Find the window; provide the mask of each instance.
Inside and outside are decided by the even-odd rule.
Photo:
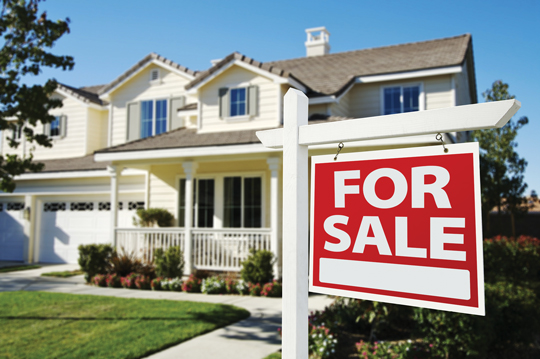
[[[236,116],[242,116],[246,114],[246,88],[240,88],[236,89],[231,89],[230,114],[231,117]]]
[[[142,101],[140,104],[140,138],[146,138],[166,132],[167,128],[167,99],[153,101],[155,100]]]
[[[214,179],[194,179],[193,184],[193,221],[192,226],[199,228],[213,228],[214,206]],[[181,178],[180,182],[179,195],[179,216],[178,221],[180,228],[185,226],[185,205],[186,199],[185,186],[186,180]]]
[[[229,228],[260,228],[262,224],[262,208],[261,181],[261,177],[224,177],[224,227]]]
[[[229,88],[220,88],[218,93],[219,99],[219,110],[220,118],[227,119],[233,119],[238,120],[238,118],[249,120],[252,117],[257,116],[258,98],[258,86],[247,86],[249,87]]]
[[[413,86],[400,86],[388,87],[383,89],[383,115],[418,111],[420,110],[420,102],[421,90],[419,85],[415,85]]]
[[[61,138],[66,136],[67,126],[67,117],[63,115],[59,116],[56,116],[54,120],[49,123],[44,125],[44,134],[52,138]]]
[[[15,129],[12,130],[12,139],[15,141],[19,141],[21,138],[23,126],[19,125],[16,125]]]

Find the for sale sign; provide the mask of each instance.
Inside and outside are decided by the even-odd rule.
[[[342,154],[335,161],[333,156],[312,156],[311,189],[310,290],[314,292],[480,315],[484,315],[484,293],[478,143],[449,145],[447,154],[441,146]]]

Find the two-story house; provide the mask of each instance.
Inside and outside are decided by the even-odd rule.
[[[76,262],[77,246],[83,243],[112,243],[125,249],[151,253],[152,248],[178,244],[184,251],[189,269],[237,270],[251,247],[271,249],[279,259],[275,270],[279,272],[281,247],[281,151],[264,148],[255,135],[257,130],[281,127],[283,120],[283,97],[289,88],[301,90],[309,97],[310,123],[425,110],[476,103],[476,88],[471,36],[467,34],[450,38],[330,54],[329,33],[324,28],[307,29],[306,57],[262,63],[236,52],[216,61],[205,71],[194,71],[151,53],[109,84],[77,89],[61,84],[55,94],[63,99],[64,107],[55,111],[58,120],[42,130],[54,139],[53,149],[34,148],[35,159],[45,162],[44,172],[19,176],[14,194],[0,194],[0,260],[22,260],[30,262]],[[132,217],[136,208],[163,207],[175,215],[174,228],[133,228]],[[437,144],[434,136],[414,136],[388,140],[377,140],[346,144],[346,151],[357,151]],[[335,153],[336,145],[310,147],[310,154]],[[467,134],[446,134],[446,142],[465,141]],[[28,151],[22,138],[19,153]],[[3,152],[12,152],[3,141]]]

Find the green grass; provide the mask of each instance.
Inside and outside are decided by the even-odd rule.
[[[42,267],[38,265],[17,265],[15,266],[11,266],[0,268],[0,273],[7,272],[20,271],[24,270],[37,269]]]
[[[277,353],[273,353],[263,359],[281,359],[282,357],[282,356],[281,352],[275,352]]]
[[[178,301],[135,299],[54,293],[21,291],[0,293],[0,358],[112,358],[140,358],[187,340],[194,337],[248,317],[250,313],[243,309],[227,305]]]
[[[59,277],[63,278],[75,276],[84,274],[84,271],[80,270],[75,270],[71,271],[67,271],[53,272],[42,273],[41,276],[54,277]]]

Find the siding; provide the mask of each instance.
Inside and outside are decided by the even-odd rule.
[[[279,123],[278,104],[279,84],[274,84],[271,80],[234,65],[200,89],[200,101],[202,108],[202,118],[200,130],[206,132],[230,131],[254,129],[276,127]],[[220,88],[227,87],[245,87],[250,85],[254,85],[258,86],[258,107],[257,114],[254,118],[240,122],[235,122],[224,120],[219,117],[219,103],[218,92]]]
[[[426,96],[426,110],[450,107],[454,106],[454,102],[451,80],[451,75],[447,75],[443,76],[432,77],[424,80],[424,89]]]
[[[111,94],[111,101],[113,108],[112,141],[112,145],[115,146],[126,142],[127,120],[126,103],[144,100],[161,99],[176,97],[186,95],[184,87],[190,80],[182,76],[155,65],[150,65],[134,77],[125,83],[118,89]],[[161,84],[150,85],[150,72],[157,67],[160,70]],[[195,102],[192,98],[186,97],[186,102]],[[173,112],[172,117],[177,115]]]
[[[39,160],[61,158],[78,157],[86,155],[86,133],[87,107],[80,102],[68,97],[64,99],[62,108],[51,110],[52,115],[67,115],[67,126],[66,137],[52,140],[53,148],[47,148],[27,143],[25,147],[22,142],[17,149],[10,148],[5,138],[11,136],[11,131],[3,131],[2,147],[3,145],[2,153],[18,154],[19,156],[23,156],[23,150],[28,155],[32,147],[36,147],[33,152],[35,160]],[[39,123],[35,130],[38,134],[43,133],[43,126]]]
[[[183,173],[181,164],[174,164],[172,165],[155,165],[151,167],[149,179],[149,199],[148,208],[163,208],[169,211],[177,218],[178,214],[178,193],[176,181],[177,177]]]
[[[350,112],[350,92],[347,92],[346,94],[341,97],[339,102],[337,103],[332,103],[330,107],[330,114],[336,116],[348,117]]]
[[[102,177],[65,179],[33,180],[18,181],[15,193],[26,193],[30,194],[51,193],[65,194],[82,193],[102,193],[110,196],[110,177],[106,175]],[[119,192],[140,192],[144,192],[144,175],[132,175],[128,176],[119,176]]]
[[[456,99],[456,105],[458,106],[462,105],[471,104],[471,100],[470,96],[468,78],[467,62],[465,61],[463,65],[463,71],[455,75]]]
[[[95,109],[89,108],[88,111],[87,134],[87,153],[92,153],[97,150],[106,147],[107,143],[107,134],[108,130],[107,126],[108,118],[108,111],[104,110],[100,111]]]

